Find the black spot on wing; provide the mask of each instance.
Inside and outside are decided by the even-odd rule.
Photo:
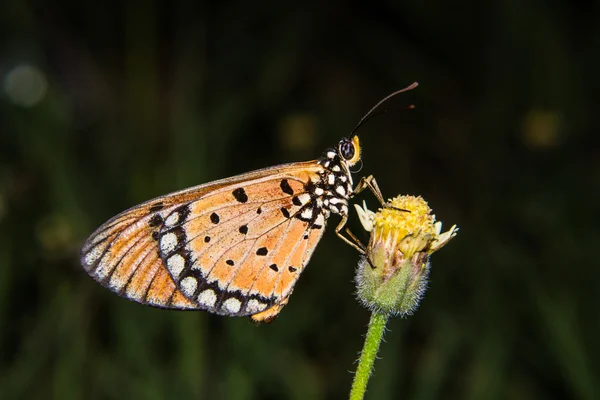
[[[272,264],[268,267],[271,269],[276,272],[280,271],[279,270],[277,265],[276,264]]]
[[[163,224],[163,220],[160,215],[156,214],[152,216],[149,221],[148,224],[150,227],[157,227]]]
[[[268,249],[265,247],[260,247],[256,252],[257,255],[262,256],[266,256],[268,253]]]
[[[232,193],[234,197],[237,201],[241,203],[245,203],[248,201],[248,197],[244,189],[242,188],[237,188],[239,189],[235,189]]]
[[[242,225],[241,227],[240,225],[239,232],[242,234],[247,234],[248,232],[248,226],[246,225]]]
[[[280,210],[285,218],[290,218],[290,214],[288,210],[284,207],[283,206]]]
[[[218,224],[220,220],[220,218],[218,214],[214,212],[210,215],[210,219],[213,224]]]
[[[289,195],[293,195],[295,193],[289,184],[289,183],[287,179],[282,179],[280,183],[280,187],[283,192]]]
[[[178,214],[178,221],[175,225],[182,225],[187,219],[191,211],[189,207],[189,204],[185,204],[177,208],[170,214],[168,215],[174,214]]]

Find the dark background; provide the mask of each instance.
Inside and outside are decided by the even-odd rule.
[[[391,101],[388,113],[360,128],[365,166],[359,175],[375,174],[385,195],[422,194],[446,226],[457,223],[461,233],[434,257],[429,291],[415,316],[391,320],[367,397],[375,399],[600,399],[599,261],[600,143],[596,119],[600,105],[600,3],[550,0],[458,1],[282,2],[229,2],[218,4],[148,1],[4,1],[0,8],[0,398],[134,399],[339,399],[347,397],[369,315],[354,299],[353,274],[359,255],[334,235],[335,215],[286,308],[273,324],[256,327],[247,318],[231,319],[194,312],[169,312],[122,300],[90,279],[79,265],[78,252],[87,235],[111,216],[140,202],[168,192],[269,165],[314,159],[348,133],[367,110],[384,96],[417,80],[420,87]],[[363,197],[373,209],[377,201],[368,194]],[[350,226],[359,231],[354,213]],[[401,111],[412,103],[416,110]]]

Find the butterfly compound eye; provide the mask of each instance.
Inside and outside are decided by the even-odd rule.
[[[356,150],[354,144],[349,140],[344,140],[340,145],[339,151],[341,156],[346,160],[351,160],[354,156],[356,152]]]
[[[351,166],[355,165],[360,160],[361,156],[361,149],[359,140],[358,136],[354,135],[351,139],[345,138],[340,141],[338,147],[338,153],[341,158],[345,160],[348,165]]]

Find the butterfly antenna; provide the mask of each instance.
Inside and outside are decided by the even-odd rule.
[[[385,102],[391,98],[399,94],[413,89],[418,86],[418,82],[415,82],[410,85],[400,90],[394,92],[387,96],[381,100],[373,107],[369,111],[365,116],[363,116],[355,128],[351,131],[350,137],[354,136],[356,131],[365,123],[374,117],[383,113],[387,112],[387,110],[383,110],[376,112],[379,107]],[[413,109],[415,105],[411,105],[406,109]]]

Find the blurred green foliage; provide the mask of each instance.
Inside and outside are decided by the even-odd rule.
[[[391,112],[368,123],[360,132],[364,148],[364,174],[375,174],[385,195],[419,194],[428,200],[440,220],[462,229],[452,244],[434,256],[430,288],[415,317],[392,320],[367,395],[369,399],[600,399],[598,264],[600,179],[600,141],[595,121],[600,83],[600,3],[544,0],[431,2],[258,2],[58,1],[53,2],[6,0],[0,6],[0,398],[113,399],[339,399],[347,396],[369,314],[353,299],[356,252],[335,237],[331,225],[281,316],[273,324],[256,327],[247,319],[229,319],[198,312],[171,312],[138,305],[117,297],[88,278],[78,262],[79,246],[98,225],[122,210],[160,194],[273,164],[313,159],[351,130],[360,117],[381,97],[416,80],[422,85],[389,105]],[[376,199],[364,195],[372,209]],[[414,111],[399,111],[413,103]]]

